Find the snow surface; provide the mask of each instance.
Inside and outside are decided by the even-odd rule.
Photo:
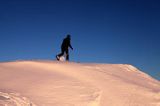
[[[123,64],[94,64],[66,62],[48,61],[16,61],[14,62],[10,62],[0,63],[0,106],[160,106],[160,82],[154,79],[148,75],[140,71],[136,68],[131,65]]]

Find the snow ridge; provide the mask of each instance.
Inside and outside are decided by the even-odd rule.
[[[148,75],[140,71],[132,65],[120,64],[86,64],[70,62],[45,61],[44,61],[18,61],[12,62],[0,63],[0,106],[61,106],[160,106],[160,82],[154,79]]]

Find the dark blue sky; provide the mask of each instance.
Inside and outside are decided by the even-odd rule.
[[[60,52],[60,45],[63,38],[68,34],[72,34],[72,45],[75,51],[70,51],[71,60],[77,62],[85,62],[108,63],[112,63],[131,64],[137,67],[143,71],[149,74],[158,79],[160,79],[160,4],[159,0],[4,0],[0,2],[0,61],[24,60],[33,59],[55,59],[55,55]]]

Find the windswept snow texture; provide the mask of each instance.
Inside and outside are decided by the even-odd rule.
[[[154,79],[148,75],[140,71],[136,68],[130,65],[122,64],[86,64],[65,62],[47,61],[18,61],[12,62],[0,63],[0,106],[160,106],[160,82]]]

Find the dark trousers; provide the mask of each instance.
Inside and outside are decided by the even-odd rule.
[[[69,53],[68,49],[65,49],[61,48],[61,53],[57,55],[60,57],[64,55],[65,52],[66,55],[66,60],[69,61]]]

